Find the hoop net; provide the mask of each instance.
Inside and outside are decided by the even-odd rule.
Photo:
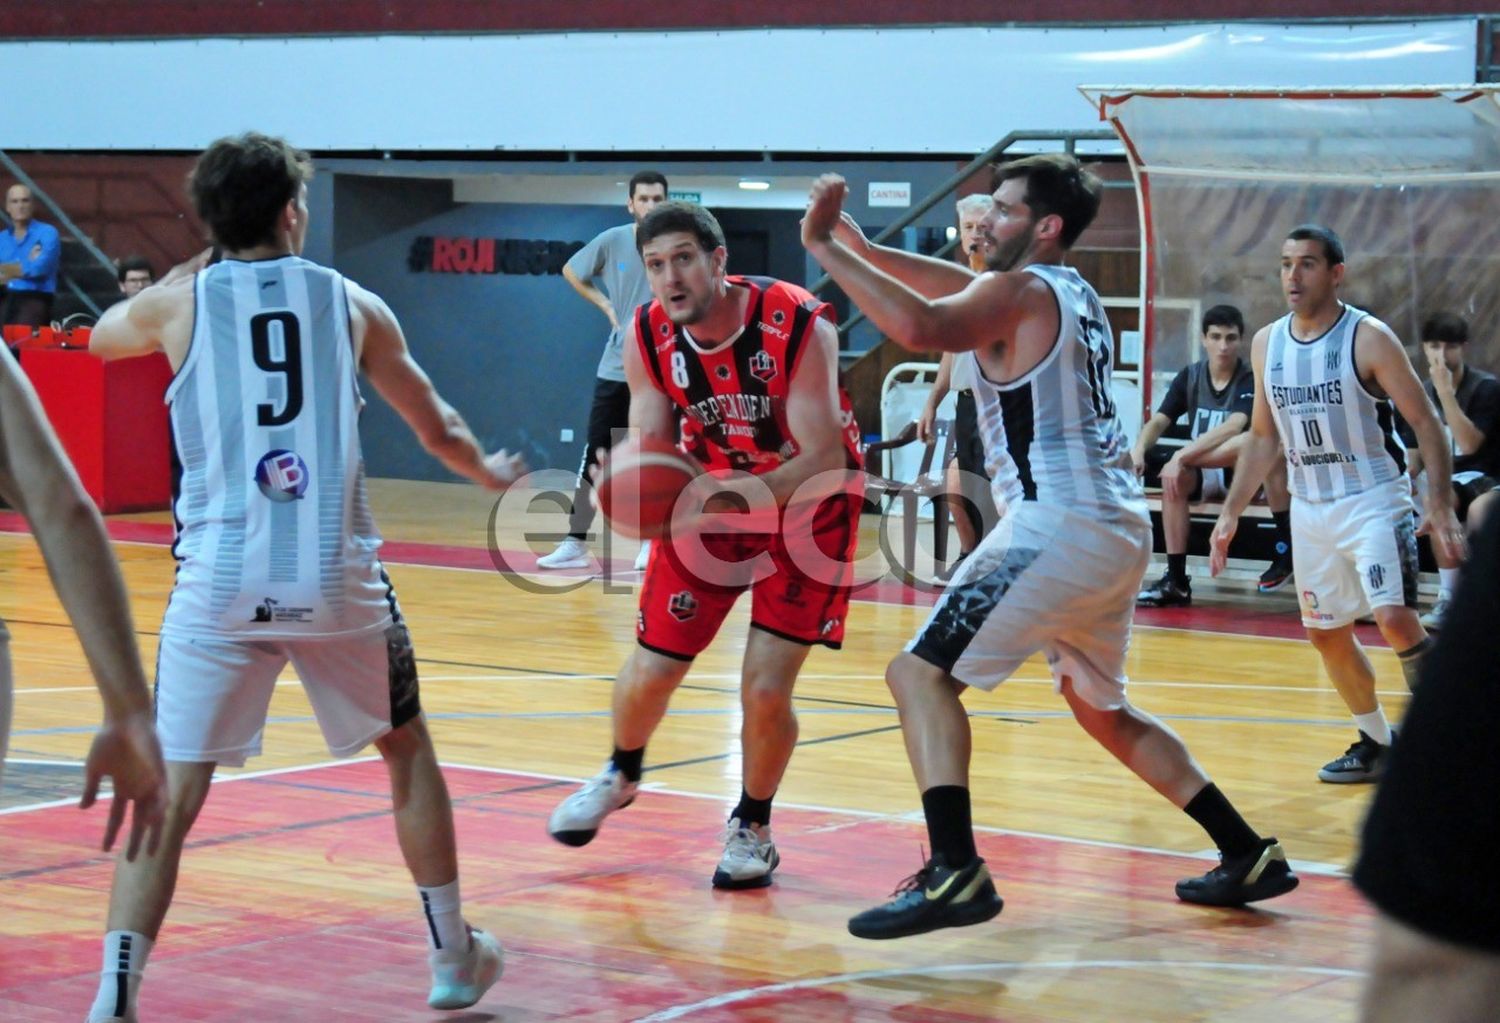
[[[1086,87],[1081,90],[1121,137],[1136,175],[1143,233],[1143,385],[1149,394],[1198,355],[1198,316],[1221,301],[1241,308],[1250,333],[1286,312],[1278,279],[1279,251],[1286,233],[1299,223],[1316,222],[1333,228],[1345,242],[1348,267],[1341,297],[1386,321],[1409,346],[1417,343],[1423,318],[1444,310],[1468,318],[1473,339],[1467,361],[1493,367],[1500,352],[1500,216],[1500,98],[1494,85],[1307,90],[1146,89]]]

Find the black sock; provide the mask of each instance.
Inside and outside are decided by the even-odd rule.
[[[1186,568],[1186,553],[1173,554],[1168,552],[1167,559],[1167,575],[1173,582],[1184,583],[1188,580]]]
[[[739,802],[730,816],[739,819],[742,825],[756,824],[764,827],[769,825],[771,814],[771,808],[774,795],[763,800],[750,797],[747,791],[743,788]]]
[[[628,782],[639,782],[643,772],[643,763],[645,746],[634,750],[623,750],[619,748],[614,749],[611,758],[612,763],[624,776]]]
[[[943,785],[930,788],[921,795],[933,858],[941,858],[949,867],[964,867],[978,857],[972,829],[970,791],[964,786]]]
[[[1289,510],[1272,512],[1278,542],[1276,552],[1278,557],[1290,557],[1291,549],[1290,516]]]
[[[1213,783],[1209,783],[1184,808],[1184,812],[1202,826],[1221,852],[1228,857],[1241,855],[1254,849],[1262,839],[1247,823]]]
[[[1424,657],[1434,644],[1431,637],[1427,636],[1417,644],[1405,650],[1396,652],[1409,690],[1414,692],[1419,680],[1421,664]]]

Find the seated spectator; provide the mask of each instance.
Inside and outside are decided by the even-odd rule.
[[[1453,458],[1453,480],[1458,518],[1471,533],[1478,529],[1495,499],[1496,482],[1500,475],[1500,381],[1493,375],[1465,365],[1464,354],[1469,338],[1469,324],[1461,317],[1447,312],[1430,317],[1423,325],[1421,337],[1428,373],[1426,390],[1450,436]],[[1450,607],[1460,564],[1442,555],[1434,548],[1434,557],[1439,567],[1440,589],[1437,602],[1420,620],[1429,631],[1438,631]],[[1414,479],[1422,473],[1422,461],[1409,428],[1402,422],[1399,430],[1408,447],[1408,468]]]
[[[1248,426],[1256,388],[1252,367],[1239,353],[1245,325],[1239,309],[1229,305],[1216,305],[1203,314],[1200,339],[1206,356],[1178,372],[1154,416],[1145,424],[1131,453],[1137,474],[1160,474],[1162,518],[1167,557],[1167,572],[1138,595],[1138,605],[1151,607],[1190,606],[1191,584],[1186,569],[1190,502],[1221,500],[1227,493],[1230,476]],[[1289,505],[1284,462],[1279,459],[1266,484],[1278,535],[1276,559],[1259,580],[1262,592],[1280,588],[1291,576]],[[1190,414],[1190,441],[1179,448],[1157,445],[1157,440],[1184,414]]]
[[[151,263],[142,256],[133,255],[118,261],[118,277],[120,292],[126,298],[131,298],[153,283],[155,279]]]
[[[11,230],[0,232],[0,282],[6,282],[5,300],[0,315],[0,323],[9,326],[17,325],[35,327],[50,324],[61,251],[60,237],[55,227],[33,219],[33,196],[27,185],[15,184],[6,193],[6,211],[12,222]]]
[[[1500,996],[1500,887],[1495,884],[1489,856],[1500,842],[1500,818],[1489,782],[1500,773],[1500,747],[1493,739],[1500,726],[1500,703],[1495,698],[1495,670],[1500,654],[1500,517],[1493,517],[1476,535],[1469,566],[1462,573],[1450,616],[1452,627],[1443,631],[1421,665],[1420,680],[1364,826],[1362,850],[1352,879],[1378,909],[1373,956],[1359,1018],[1365,1023],[1465,1023],[1496,1019]]]

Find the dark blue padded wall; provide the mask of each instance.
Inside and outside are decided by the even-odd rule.
[[[413,269],[413,256],[431,266],[430,250],[417,239],[497,239],[496,265],[504,267],[505,241],[579,243],[620,222],[624,212],[615,208],[493,204],[451,205],[448,182],[339,176],[333,189],[336,211],[332,262],[346,275],[384,298],[401,321],[414,356],[432,378],[440,393],[464,415],[485,447],[522,450],[533,467],[573,467],[581,447],[597,362],[607,335],[607,322],[597,310],[576,296],[559,273],[531,273],[535,246],[511,247],[511,269],[523,272],[435,272]],[[423,451],[402,421],[367,385],[362,434],[369,475],[438,481],[452,477]],[[564,444],[559,439],[562,428],[573,428],[577,442]]]

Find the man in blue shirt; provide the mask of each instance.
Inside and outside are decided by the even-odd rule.
[[[27,185],[15,184],[6,192],[6,211],[12,223],[11,229],[0,233],[0,280],[7,284],[0,324],[36,327],[50,322],[60,257],[60,238],[56,228],[33,219],[33,196]]]

